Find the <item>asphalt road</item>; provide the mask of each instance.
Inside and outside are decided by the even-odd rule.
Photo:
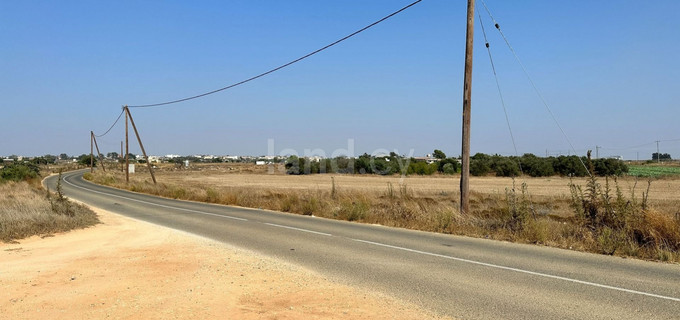
[[[438,313],[465,319],[680,319],[680,266],[597,255],[550,248],[368,225],[260,210],[214,205],[166,199],[94,185],[82,179],[82,171],[64,174],[62,186],[67,196],[93,206],[133,218],[192,233],[264,254],[317,271],[336,281],[380,291],[415,303]],[[45,180],[54,191],[57,176]]]

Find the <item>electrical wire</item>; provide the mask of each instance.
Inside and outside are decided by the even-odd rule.
[[[119,121],[125,110],[123,109],[117,118],[114,122],[109,128],[107,131],[100,135],[95,135],[96,138],[102,137],[109,133],[112,129],[117,123]]]
[[[250,78],[215,90],[189,97],[165,102],[141,105],[129,105],[128,108],[142,108],[162,106],[186,101],[199,98],[226,90],[246,83],[257,79],[282,69],[301,61],[340,43],[374,26],[398,14],[422,1],[423,0],[417,0],[402,8],[346,36],[321,48],[314,51],[292,61]]]
[[[486,11],[492,20],[496,28],[504,40],[509,49],[512,53],[528,79],[534,90],[540,99],[550,115],[553,120],[561,132],[563,136],[570,146],[572,150],[576,153],[575,149],[571,141],[557,120],[557,119],[542,94],[541,94],[533,80],[529,74],[526,68],[513,48],[510,44],[509,41],[502,31],[498,22],[494,18],[484,0],[481,1]],[[592,174],[589,169],[580,157],[577,157],[590,176],[592,177]]]
[[[656,144],[657,141],[652,141],[654,142],[650,142],[633,146],[625,147],[600,147],[600,148],[608,150],[626,150],[635,149],[639,148]],[[676,139],[657,140],[659,141],[657,142],[675,142],[680,141],[680,138]]]
[[[625,150],[636,149],[642,147],[652,145],[656,143],[654,142],[650,142],[648,143],[642,144],[634,146],[626,147],[599,147],[606,150]]]
[[[483,22],[480,14],[478,13],[479,20],[482,30],[485,42],[485,46],[487,50],[496,84],[498,91],[501,103],[504,113],[507,125],[513,146],[518,163],[521,175],[524,175],[521,162],[517,148],[515,140],[511,127],[507,110],[500,85],[490,49],[490,47]]]

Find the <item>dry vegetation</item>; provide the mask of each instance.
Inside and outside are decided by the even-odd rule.
[[[48,235],[58,232],[62,232],[78,228],[88,227],[98,223],[98,219],[95,213],[83,206],[72,202],[67,199],[60,193],[52,194],[42,189],[37,181],[21,181],[0,183],[0,241],[9,242],[35,235]]]
[[[489,177],[473,178],[471,182],[472,195],[470,215],[461,215],[458,211],[458,178],[449,176],[418,177],[351,175],[322,175],[291,176],[283,174],[281,169],[262,166],[238,164],[205,164],[183,169],[170,165],[163,166],[157,170],[158,186],[153,186],[145,168],[139,168],[128,185],[120,171],[86,174],[86,178],[105,185],[172,198],[257,208],[337,219],[430,231],[545,245],[578,250],[659,260],[680,262],[680,191],[680,180],[665,179],[653,182],[648,191],[646,182],[628,178],[610,181],[607,189],[603,178],[596,181],[592,194],[571,195],[570,185],[587,187],[588,179],[548,178],[520,178],[516,179]],[[587,220],[587,214],[577,214],[587,203],[602,206],[599,214],[610,218]]]

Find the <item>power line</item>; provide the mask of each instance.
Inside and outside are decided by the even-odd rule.
[[[480,14],[478,13],[479,20],[483,34],[487,51],[498,91],[501,103],[505,116],[506,121],[511,139],[516,156],[517,156],[520,173],[523,174],[522,164],[521,163],[514,136],[511,127],[506,106],[504,100],[502,92],[500,86],[498,78],[490,49],[490,47],[485,30],[485,28]]]
[[[114,122],[109,128],[106,132],[100,135],[95,135],[95,137],[102,137],[109,133],[112,129],[117,123],[120,119],[124,112],[124,108]]]
[[[626,150],[635,149],[648,146],[653,145],[658,142],[675,142],[680,141],[680,138],[676,139],[657,140],[646,143],[633,146],[625,147],[601,147],[602,149],[613,150]]]
[[[601,147],[602,149],[611,150],[626,150],[635,149],[651,145],[652,145],[656,142],[650,142],[648,143],[643,144],[627,147]]]
[[[368,25],[334,42],[314,51],[292,61],[270,70],[250,78],[215,90],[189,97],[165,102],[152,104],[138,105],[129,105],[128,108],[140,108],[153,107],[167,105],[186,101],[206,96],[238,86],[257,79],[282,69],[312,56],[316,54],[340,43],[374,26],[396,15],[422,1],[423,0],[418,0],[384,17],[379,20]]]
[[[493,16],[490,11],[484,0],[481,1],[486,11],[492,20],[496,28],[499,32],[511,52],[522,69],[533,88],[547,110],[553,120],[561,132],[563,136],[568,143],[570,145],[571,149],[575,151],[573,144],[557,120],[547,102],[543,96],[538,89],[533,80],[529,74],[526,68],[513,48],[510,44],[509,41],[502,31],[498,23]],[[579,160],[591,177],[592,174],[584,162],[583,162],[579,156]]]

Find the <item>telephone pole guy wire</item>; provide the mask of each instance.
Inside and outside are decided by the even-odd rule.
[[[490,11],[484,0],[481,1],[486,11],[492,20],[496,28],[499,32],[511,52],[514,56],[516,60],[521,67],[524,73],[538,96],[547,110],[553,120],[561,132],[563,136],[570,146],[572,150],[576,153],[576,151],[571,141],[557,120],[556,116],[554,114],[542,94],[541,94],[533,80],[529,74],[526,68],[513,48],[510,44],[509,41],[502,31],[498,23],[493,16]],[[577,157],[590,176],[592,177],[592,174],[589,169],[580,157]]]

